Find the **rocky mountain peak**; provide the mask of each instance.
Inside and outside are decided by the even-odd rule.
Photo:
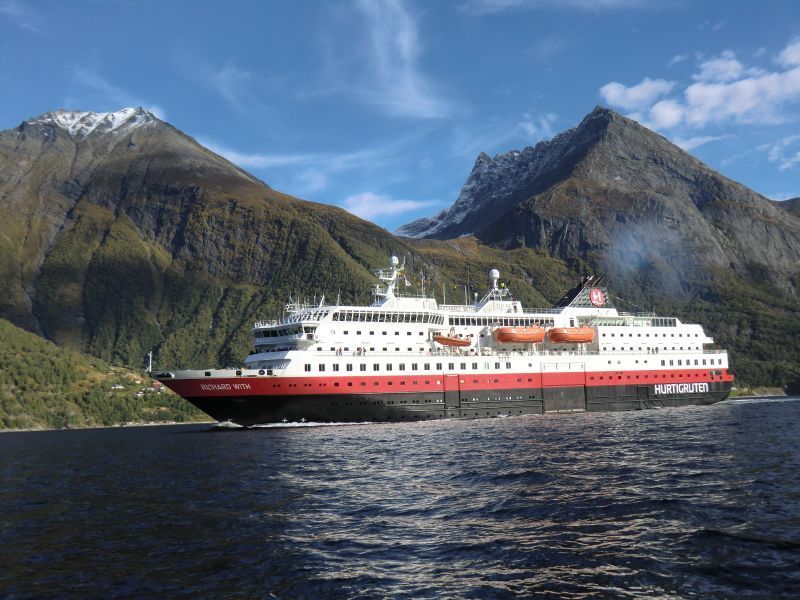
[[[434,217],[420,219],[399,228],[396,233],[402,236],[416,238],[436,238],[443,239],[477,232],[481,228],[495,220],[513,206],[552,184],[558,178],[571,171],[572,167],[595,145],[602,139],[613,123],[625,127],[634,123],[609,109],[598,106],[575,127],[559,134],[553,138],[519,150],[513,150],[491,157],[483,151],[477,158],[472,170],[455,203]]]
[[[58,127],[73,137],[81,140],[92,134],[103,135],[114,131],[121,132],[148,125],[159,121],[156,116],[141,107],[135,108],[131,107],[112,112],[73,111],[62,109],[46,113],[38,117],[25,121],[22,126],[29,125],[41,125]]]

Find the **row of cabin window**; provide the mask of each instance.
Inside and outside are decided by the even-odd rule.
[[[409,336],[413,335],[413,331],[407,331],[405,335]],[[344,335],[349,335],[349,330],[345,330],[341,332]],[[399,336],[401,332],[396,330],[394,333],[395,336]],[[424,335],[424,331],[419,331],[418,333],[419,337]],[[360,336],[362,333],[362,331],[356,331],[356,335]],[[382,331],[381,334],[384,335],[388,335],[388,331]],[[369,331],[369,335],[375,335],[375,331]],[[336,333],[334,329],[331,333],[334,334]]]
[[[708,364],[711,365],[717,364],[722,366],[723,362],[722,359],[716,359],[716,364],[714,359],[707,359],[709,360]],[[685,363],[686,367],[691,365],[691,359],[686,359]],[[682,366],[682,359],[677,359],[677,366]],[[669,362],[669,366],[674,366],[674,360],[670,359]],[[702,365],[707,365],[707,360],[702,358]],[[666,366],[666,360],[661,360],[661,366]],[[694,365],[698,367],[698,359],[694,359]]]
[[[659,346],[649,347],[649,346],[645,348],[649,353],[652,349],[653,352],[657,353],[661,350],[669,350],[670,348],[663,346],[664,347]],[[625,351],[626,349],[631,351],[635,350],[642,351],[643,347],[634,348],[633,346],[624,347],[620,345],[620,351]],[[607,351],[609,350],[613,351],[617,351],[615,346],[602,346],[601,350]],[[684,348],[689,351],[694,350],[698,351],[702,349],[700,346],[694,347],[688,347]],[[673,346],[670,350],[684,350],[683,346],[677,348]]]
[[[654,333],[653,337],[675,337],[675,334],[669,334],[669,336],[666,333],[662,334]],[[601,337],[605,337],[610,335],[610,337],[615,337],[615,333],[601,333]],[[619,337],[625,337],[625,333],[620,333]],[[629,333],[627,337],[633,337],[633,333]],[[638,333],[636,337],[642,337],[642,333]],[[644,337],[650,337],[650,333],[646,333]],[[691,334],[686,333],[686,338],[691,337]],[[678,334],[678,337],[683,337],[683,334]],[[694,334],[694,337],[699,337],[699,334]]]
[[[443,315],[438,315],[426,313],[409,313],[387,312],[365,311],[342,311],[333,313],[332,320],[336,321],[365,322],[410,323],[420,323],[443,324],[444,320]]]
[[[601,326],[628,326],[629,324],[628,320],[624,317],[596,317],[588,320],[589,324]],[[677,319],[673,318],[660,318],[651,318],[644,321],[636,320],[646,324],[643,326],[658,327],[677,327]]]
[[[459,326],[528,326],[534,325],[545,326],[554,326],[554,319],[550,318],[530,317],[450,317],[448,325]]]
[[[419,370],[430,371],[432,363],[422,363],[422,369],[419,368],[419,363],[411,363],[410,370],[415,371]],[[386,372],[393,371],[393,364],[389,363],[383,366]],[[349,363],[345,365],[345,371],[352,372],[354,369],[354,365]],[[340,364],[335,363],[332,366],[332,372],[340,372]],[[367,371],[368,364],[363,363],[358,365],[361,372]],[[443,363],[435,363],[435,371],[443,371]],[[447,370],[456,370],[456,363],[447,363]],[[318,366],[318,372],[326,372],[326,365],[321,363]],[[397,365],[399,371],[406,371],[406,365],[404,362]],[[459,370],[467,370],[467,363],[462,361],[459,365]],[[304,367],[305,372],[311,372],[312,368],[312,364],[305,364]],[[374,363],[372,370],[377,371],[381,370],[379,363]],[[478,370],[478,362],[474,362],[470,364],[473,370]],[[498,370],[501,369],[501,362],[494,362],[494,368]],[[505,362],[505,369],[511,369],[511,362]],[[483,368],[490,369],[490,363],[485,362]]]
[[[255,332],[255,338],[281,337],[288,335],[294,335],[302,333],[302,328],[298,327],[291,327],[293,328],[288,328],[272,330],[259,330]]]

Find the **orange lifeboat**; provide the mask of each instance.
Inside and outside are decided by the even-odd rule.
[[[597,331],[593,328],[585,326],[581,327],[550,328],[547,333],[552,343],[588,343],[594,340]]]
[[[457,337],[452,331],[449,335],[439,334],[433,336],[433,341],[442,345],[446,346],[463,347],[470,346],[472,342],[470,339],[462,337]]]
[[[493,334],[498,343],[539,343],[543,341],[545,336],[545,331],[542,327],[536,326],[531,326],[527,327],[500,327],[494,330]]]

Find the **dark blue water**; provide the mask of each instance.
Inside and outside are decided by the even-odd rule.
[[[800,401],[731,401],[713,406],[620,413],[558,415],[487,420],[225,431],[209,431],[208,425],[0,434],[0,595],[14,597],[68,596],[75,597],[454,597],[487,598],[548,594],[569,597],[800,597]]]

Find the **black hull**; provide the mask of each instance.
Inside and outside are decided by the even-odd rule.
[[[393,422],[416,421],[450,418],[483,418],[563,412],[586,412],[636,410],[711,404],[724,400],[730,393],[731,381],[708,383],[708,392],[695,394],[654,395],[652,386],[558,387],[530,389],[437,392],[336,395],[216,397],[186,397],[190,402],[218,421],[231,421],[245,426],[289,422]]]

